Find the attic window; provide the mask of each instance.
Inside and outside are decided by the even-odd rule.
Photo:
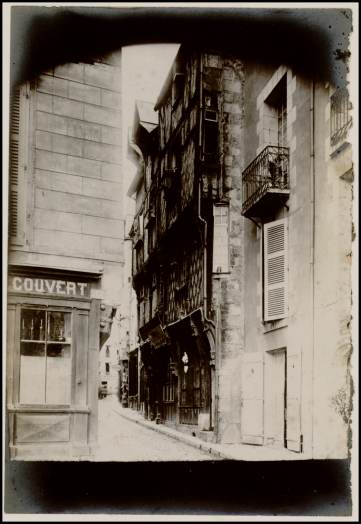
[[[184,88],[184,74],[180,72],[176,72],[174,75],[173,79],[172,92],[172,106],[176,105],[183,94]]]

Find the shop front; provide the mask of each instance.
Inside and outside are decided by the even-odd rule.
[[[140,348],[141,352],[140,387],[140,401],[146,418],[159,422],[196,428],[198,430],[212,430],[214,424],[212,411],[212,379],[213,353],[211,349],[210,339],[207,335],[207,327],[204,321],[200,309],[190,315],[170,325],[163,329],[159,322],[153,322],[140,329],[140,333],[144,341]]]
[[[97,438],[98,368],[99,345],[100,300],[91,298],[91,290],[100,275],[92,273],[80,273],[39,268],[18,268],[9,268],[8,284],[7,339],[7,353],[6,357],[8,432],[11,459],[38,460],[50,459],[65,460],[90,457]]]
[[[211,349],[206,332],[206,326],[200,310],[196,310],[195,312],[167,327],[167,332],[172,344],[176,349],[176,360],[178,392],[178,422],[183,425],[194,426],[201,430],[210,430],[213,426],[211,409],[212,405],[211,391],[212,371]]]

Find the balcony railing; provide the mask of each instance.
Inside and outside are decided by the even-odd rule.
[[[267,146],[251,163],[245,170],[242,175],[242,186],[243,194],[242,215],[250,217],[262,216],[264,212],[281,200],[287,199],[289,194],[289,152],[288,148],[275,146]]]
[[[352,118],[350,113],[351,107],[348,92],[346,88],[341,88],[336,90],[334,94],[331,97],[331,145],[334,146],[345,139],[348,130],[352,123]]]

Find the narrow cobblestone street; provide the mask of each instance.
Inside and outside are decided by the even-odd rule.
[[[97,461],[194,461],[217,460],[212,456],[167,436],[141,426],[135,422],[127,420],[121,416],[115,411],[118,401],[115,396],[109,396],[99,401],[99,430],[98,441],[99,445],[98,450],[94,459]]]

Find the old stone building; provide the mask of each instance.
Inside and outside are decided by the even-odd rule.
[[[10,144],[9,222],[7,344],[7,402],[11,458],[66,458],[90,455],[97,441],[98,364],[99,350],[109,335],[112,318],[119,303],[123,288],[123,243],[124,233],[123,196],[121,178],[121,102],[120,81],[121,53],[114,53],[105,59],[92,63],[69,63],[45,72],[35,80],[15,88],[12,94]]]
[[[135,394],[146,417],[216,442],[284,448],[294,452],[294,458],[341,458],[347,456],[350,415],[351,294],[350,257],[352,242],[352,160],[348,134],[352,123],[349,101],[343,90],[299,76],[283,65],[273,68],[247,63],[219,52],[200,52],[181,47],[155,105],[156,119],[148,103],[137,104],[132,144],[139,167],[129,192],[136,195],[137,207],[131,234],[133,241],[133,284],[137,294],[140,343],[138,351]]]

